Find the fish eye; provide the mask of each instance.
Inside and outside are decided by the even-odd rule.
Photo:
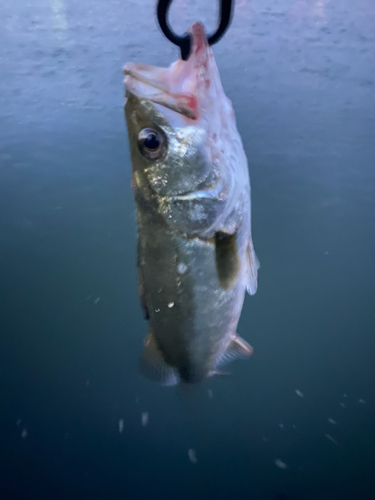
[[[164,148],[165,139],[163,134],[156,130],[149,128],[145,128],[140,131],[138,135],[138,147],[142,155],[148,158],[153,159],[160,157],[163,152]]]

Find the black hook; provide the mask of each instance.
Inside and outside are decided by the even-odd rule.
[[[182,36],[176,35],[171,29],[168,23],[167,18],[169,8],[173,0],[159,0],[157,7],[157,15],[159,24],[161,29],[164,34],[171,42],[180,47],[181,57],[183,60],[187,60],[190,54],[191,48],[191,42],[189,33]],[[232,0],[220,0],[220,21],[217,30],[211,35],[207,37],[209,45],[212,45],[218,41],[224,34],[230,23],[232,15]]]

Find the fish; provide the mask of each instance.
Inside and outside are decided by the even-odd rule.
[[[243,306],[246,289],[252,295],[256,292],[259,264],[252,241],[250,182],[247,160],[231,102],[225,95],[212,50],[208,43],[203,24],[196,21],[189,30],[192,50],[188,60],[179,59],[166,68],[131,62],[125,65],[125,112],[132,169],[132,188],[135,201],[138,232],[137,262],[140,300],[149,328],[140,362],[140,369],[144,375],[169,387],[181,383],[197,383],[222,372],[222,367],[232,359],[249,357],[254,349],[237,334],[237,326]]]

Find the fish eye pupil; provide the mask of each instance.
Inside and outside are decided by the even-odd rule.
[[[151,132],[145,137],[144,141],[144,145],[147,149],[152,150],[156,150],[160,145],[160,141],[158,137],[155,133]]]
[[[138,137],[138,147],[141,154],[145,157],[149,159],[153,160],[160,157],[165,150],[166,140],[165,136],[162,131],[151,129],[153,128],[144,128],[139,132]]]

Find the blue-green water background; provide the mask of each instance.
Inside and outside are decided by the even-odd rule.
[[[186,392],[158,386],[138,375],[137,361],[147,329],[137,297],[135,207],[132,199],[127,136],[123,114],[123,63],[129,60],[168,66],[178,54],[157,28],[154,0],[33,0],[14,0],[0,4],[0,493],[0,500],[32,500],[255,499],[360,499],[375,499],[375,139],[375,3],[371,0],[237,0],[232,27],[214,50],[224,87],[234,106],[248,158],[252,184],[254,242],[261,264],[258,294],[246,300],[238,332],[255,347],[252,360],[232,363],[229,377],[218,377]],[[217,20],[217,2],[174,0],[170,22],[179,33],[200,18],[211,32]],[[141,413],[149,412],[148,426],[142,426]],[[188,449],[196,451],[197,463],[189,461]],[[288,465],[283,469],[276,466],[276,458]]]

